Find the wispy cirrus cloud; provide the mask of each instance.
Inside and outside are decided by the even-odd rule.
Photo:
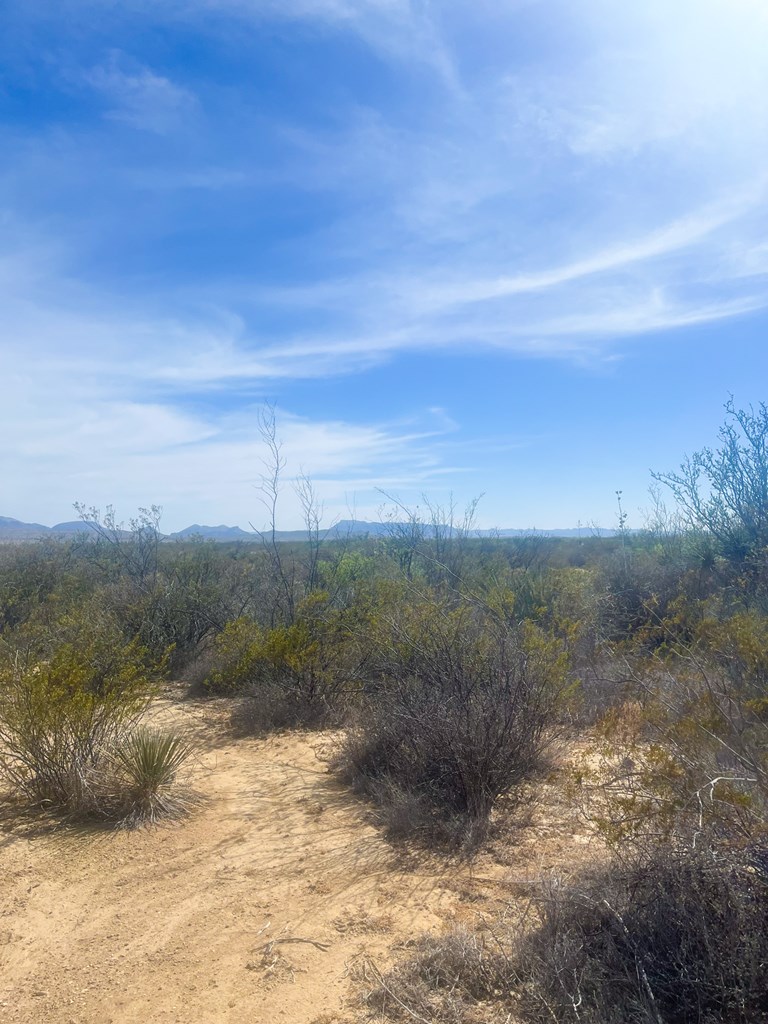
[[[136,392],[151,391],[168,396],[210,390],[268,389],[278,382],[361,373],[403,352],[489,350],[536,358],[599,359],[615,357],[625,339],[742,316],[766,305],[764,246],[756,239],[752,250],[739,245],[737,261],[729,255],[731,214],[750,208],[733,201],[578,261],[507,278],[472,279],[469,272],[442,280],[439,270],[426,271],[420,280],[408,274],[365,273],[309,287],[249,288],[247,282],[221,289],[218,283],[193,295],[178,288],[172,302],[162,293],[137,304],[110,292],[88,289],[67,280],[56,244],[47,251],[39,236],[16,261],[11,249],[0,262],[12,282],[4,310],[6,353],[30,353],[60,374],[69,370],[88,380],[115,379]],[[698,253],[697,276],[689,270],[690,249],[712,233],[717,266]],[[254,327],[254,310],[276,309],[277,330]],[[312,323],[317,309],[323,309],[326,327]]]
[[[163,135],[176,128],[195,112],[198,103],[193,93],[120,52],[113,49],[103,63],[83,72],[82,81],[100,95],[107,104],[104,116],[109,119],[135,129]]]
[[[441,32],[437,7],[428,0],[175,0],[177,8],[192,16],[202,14],[224,14],[257,25],[268,21],[307,22],[335,31],[359,37],[370,49],[384,59],[397,61],[402,66],[413,65],[429,69],[455,94],[460,87],[453,55]]]
[[[258,395],[234,408],[209,407],[204,403],[179,405],[172,395],[150,397],[135,379],[107,373],[102,365],[38,365],[32,384],[24,365],[9,358],[0,377],[0,435],[15,438],[13,445],[0,445],[0,473],[5,481],[3,500],[9,514],[52,523],[69,517],[75,498],[103,507],[110,503],[126,516],[138,506],[159,500],[164,508],[164,528],[171,530],[188,525],[191,516],[204,521],[262,525],[258,491],[266,451],[258,426]],[[380,504],[379,487],[412,494],[468,470],[451,457],[450,434],[457,428],[442,415],[427,410],[409,421],[370,423],[300,416],[278,408],[277,427],[285,463],[279,522],[288,527],[301,525],[301,506],[291,486],[298,473],[310,473],[321,491],[328,519],[345,516],[353,502],[370,511]]]
[[[619,6],[607,0],[433,4],[414,0],[128,0],[119,6],[72,0],[51,6],[32,0],[12,13],[22,43],[54,24],[56,45],[11,56],[24,83],[42,81],[38,108],[12,112],[0,133],[8,157],[0,174],[0,208],[7,211],[0,246],[5,422],[30,424],[26,458],[51,474],[59,464],[78,481],[112,480],[112,501],[136,492],[140,473],[183,500],[207,501],[198,480],[229,464],[227,493],[238,493],[253,451],[252,404],[298,382],[359,374],[360,385],[405,357],[468,354],[598,366],[695,326],[725,324],[767,308],[768,15],[759,0],[637,0]],[[412,433],[385,417],[372,427],[362,397],[353,414],[330,412],[285,421],[338,500],[343,487],[434,479],[467,467],[441,447],[451,420],[467,420],[434,395],[447,411],[439,429]],[[337,465],[321,462],[321,449],[348,453]],[[29,366],[44,367],[45,386],[30,379]],[[86,26],[98,7],[104,19],[92,34]],[[7,455],[6,467],[23,476],[23,463]],[[120,51],[105,48],[106,37],[120,38]],[[116,459],[131,482],[119,483]]]

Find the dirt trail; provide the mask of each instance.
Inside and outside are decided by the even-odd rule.
[[[453,922],[493,910],[494,900],[509,896],[510,885],[585,853],[585,838],[563,810],[525,831],[519,844],[500,857],[487,856],[469,866],[432,858],[405,861],[366,822],[364,810],[329,774],[323,759],[329,738],[294,734],[263,740],[233,740],[227,736],[215,703],[164,703],[158,714],[196,732],[201,749],[197,786],[208,798],[188,819],[175,824],[129,832],[76,832],[4,821],[0,835],[0,1021],[18,1024],[101,1024],[229,1022],[328,1024],[356,1019],[355,997],[361,990],[359,965],[365,955],[386,966],[393,946],[428,930],[442,930]]]

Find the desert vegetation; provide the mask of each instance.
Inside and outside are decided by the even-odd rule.
[[[739,410],[729,403],[718,450],[698,453],[675,472],[656,474],[655,504],[644,530],[629,532],[620,504],[617,536],[494,538],[473,532],[474,505],[464,515],[427,505],[426,514],[394,506],[379,537],[325,537],[310,481],[299,482],[308,524],[306,542],[279,543],[274,529],[282,466],[273,420],[263,421],[272,467],[264,491],[273,526],[256,545],[163,541],[158,508],[145,509],[124,528],[111,512],[81,509],[94,528],[80,539],[0,547],[0,775],[10,800],[60,817],[136,824],[178,814],[189,803],[180,780],[195,751],[187,735],[151,723],[152,701],[174,679],[190,695],[224,709],[234,741],[245,743],[286,730],[323,730],[332,747],[328,762],[334,778],[391,845],[446,858],[472,857],[494,838],[521,830],[520,808],[536,802],[542,780],[552,777],[598,839],[602,853],[586,872],[546,876],[477,929],[464,926],[412,941],[389,970],[366,976],[359,1015],[425,1021],[752,1022],[768,1019],[765,961],[768,954],[768,547],[768,410]]]
[[[511,624],[468,603],[454,607],[435,600],[417,601],[386,624],[384,635],[376,638],[380,645],[378,674],[364,707],[359,709],[343,739],[335,764],[344,780],[375,803],[390,835],[420,835],[423,842],[476,842],[485,831],[497,802],[505,797],[507,809],[522,797],[526,783],[540,775],[558,731],[557,726],[568,694],[568,663],[563,643],[532,623]]]

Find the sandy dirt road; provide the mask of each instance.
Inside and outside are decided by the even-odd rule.
[[[334,780],[325,763],[330,738],[293,733],[264,740],[232,740],[222,723],[222,709],[214,702],[167,702],[158,707],[159,718],[187,728],[197,739],[200,752],[195,785],[207,798],[185,821],[136,831],[78,831],[19,819],[6,811],[0,826],[0,1021],[16,1024],[179,1024],[252,1022],[256,1024],[332,1024],[362,1019],[358,1003],[369,957],[384,969],[400,944],[425,931],[438,931],[489,912],[520,882],[560,863],[567,864],[586,841],[575,820],[545,818],[522,835],[505,856],[485,856],[468,865],[437,858],[407,859],[387,844],[366,820],[365,809]]]

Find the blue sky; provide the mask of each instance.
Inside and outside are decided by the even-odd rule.
[[[480,525],[542,528],[615,523],[615,490],[621,488],[632,526],[641,526],[651,469],[674,469],[684,454],[714,441],[730,392],[740,406],[768,399],[768,8],[763,0],[167,0],[27,0],[3,7],[0,50],[0,514],[50,523],[69,518],[75,499],[130,515],[139,505],[161,503],[167,530],[197,522],[263,525],[257,490],[261,452],[256,415],[260,402],[273,402],[287,461],[280,525],[298,526],[299,508],[289,480],[302,470],[313,477],[328,518],[376,518],[384,489],[407,503],[465,501],[482,493]]]

